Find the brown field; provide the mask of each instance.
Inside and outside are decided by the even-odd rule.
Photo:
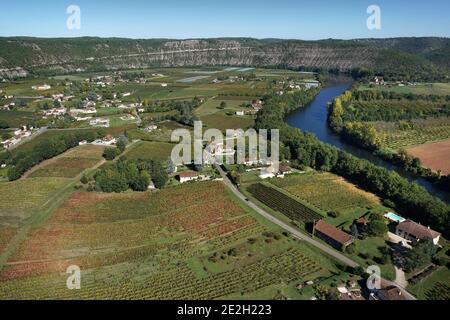
[[[449,139],[438,142],[425,144],[407,149],[407,152],[411,155],[420,159],[422,163],[422,165],[436,171],[441,170],[442,174],[448,175],[450,172],[450,139]]]

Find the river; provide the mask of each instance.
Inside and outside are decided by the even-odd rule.
[[[402,168],[389,162],[385,161],[366,150],[354,146],[342,141],[338,135],[334,134],[328,126],[327,120],[328,110],[327,103],[333,101],[335,97],[340,95],[351,87],[351,83],[346,82],[344,83],[337,83],[331,84],[323,88],[320,92],[310,104],[304,108],[300,108],[287,116],[286,121],[290,126],[298,128],[305,132],[313,133],[322,141],[332,145],[357,157],[366,159],[379,166],[395,171],[403,177],[424,187],[432,194],[449,203],[450,201],[450,194],[438,188],[424,178],[419,178],[409,173]]]

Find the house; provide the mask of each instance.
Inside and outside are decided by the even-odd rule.
[[[131,93],[129,92],[125,92],[127,93],[123,93],[122,96],[122,97],[126,97],[131,95]]]
[[[384,78],[380,76],[375,76],[374,80],[374,84],[377,85],[384,85],[385,83]]]
[[[116,139],[110,135],[108,135],[104,137],[105,138],[95,140],[92,144],[97,145],[105,145],[109,146],[114,144],[116,143]]]
[[[178,175],[180,183],[183,183],[188,182],[194,180],[198,178],[198,174],[196,172],[191,171],[187,172],[183,172]]]
[[[159,128],[155,125],[150,125],[144,129],[146,130],[144,131],[151,132],[158,129]]]
[[[236,115],[240,116],[244,116],[245,115],[245,111],[241,110],[240,111],[236,111]]]
[[[347,233],[327,223],[323,220],[319,220],[314,226],[313,235],[316,235],[332,246],[337,249],[342,250],[346,247],[353,242],[353,237]]]
[[[292,171],[290,167],[285,165],[281,165],[279,168],[279,176],[283,176],[282,177],[286,174],[288,174],[292,173]]]
[[[122,116],[120,119],[124,121],[128,121],[137,119],[133,116],[134,115],[129,114]]]
[[[409,219],[405,220],[405,221],[398,223],[395,230],[395,234],[409,241],[418,241],[427,238],[431,239],[436,246],[438,243],[441,235],[440,233],[413,221]]]
[[[155,190],[156,188],[154,183],[152,182],[154,181],[150,181],[148,188],[148,190]]]
[[[368,225],[369,221],[369,219],[365,216],[363,216],[356,220],[356,225],[359,227],[364,227]]]
[[[47,110],[43,110],[45,111],[43,112],[45,116],[60,116],[65,114],[67,110],[63,107],[59,107],[61,108],[55,108]]]
[[[90,120],[89,124],[92,126],[96,126],[108,128],[110,125],[110,121],[109,119],[97,118],[96,119]]]
[[[374,292],[370,294],[370,300],[408,300],[403,293],[398,287],[394,286],[387,286],[387,287],[377,290]]]
[[[261,169],[261,172],[259,176],[260,179],[266,179],[275,177],[274,171],[272,167],[267,167],[269,168],[265,168]]]
[[[166,87],[169,85],[166,83],[161,83],[161,87]]]
[[[33,91],[34,90],[41,91],[49,90],[51,87],[50,85],[46,84],[41,84],[43,85],[38,85],[32,86]]]

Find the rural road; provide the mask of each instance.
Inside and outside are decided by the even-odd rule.
[[[239,198],[263,217],[287,231],[291,233],[295,237],[312,245],[341,262],[351,267],[357,267],[359,264],[332,248],[312,238],[308,235],[280,220],[261,208],[251,201],[248,200],[246,196],[239,191],[227,176],[225,172],[217,163],[215,166],[223,179],[224,184]],[[416,300],[416,298],[409,293],[404,287],[393,282],[382,278],[381,281],[383,287],[394,285],[400,289],[408,300]]]
[[[275,224],[288,231],[297,238],[309,243],[323,251],[337,260],[349,266],[354,267],[360,266],[358,264],[344,255],[335,250],[312,238],[304,233],[282,221],[275,217],[252,202],[247,200],[247,197],[240,192],[233,184],[229,179],[226,174],[220,166],[216,165],[216,167],[223,179],[223,181],[231,191],[259,214]]]

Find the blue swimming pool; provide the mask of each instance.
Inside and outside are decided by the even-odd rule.
[[[392,212],[390,212],[386,214],[383,216],[389,219],[395,222],[402,222],[406,220],[402,217]]]

